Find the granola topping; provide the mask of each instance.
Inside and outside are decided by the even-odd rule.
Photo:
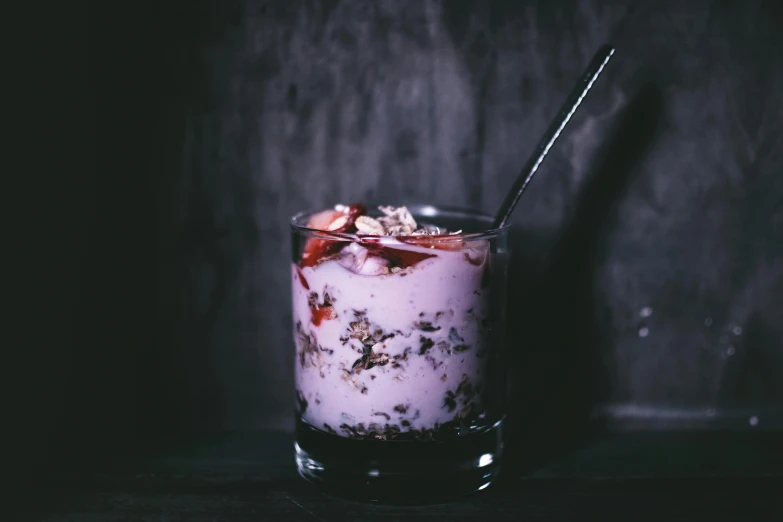
[[[417,223],[415,219],[406,207],[381,206],[377,207],[384,216],[376,218],[365,215],[358,216],[355,220],[356,235],[391,236],[422,236],[445,235],[459,235],[462,231],[450,232],[439,227]],[[348,220],[346,216],[341,216],[327,226],[327,230],[333,231],[343,228]],[[344,205],[335,205],[335,212],[345,212],[348,207]]]

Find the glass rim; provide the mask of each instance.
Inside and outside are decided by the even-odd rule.
[[[454,206],[444,206],[413,203],[399,206],[405,206],[417,220],[428,217],[450,217],[474,219],[478,222],[484,222],[488,223],[488,228],[479,232],[452,234],[418,235],[394,236],[337,232],[328,231],[312,228],[299,224],[298,221],[330,208],[326,207],[319,210],[309,210],[297,212],[290,221],[292,231],[308,236],[337,241],[360,241],[364,238],[395,238],[404,237],[406,242],[415,243],[420,240],[425,243],[434,240],[440,242],[491,239],[507,233],[510,228],[510,224],[502,227],[493,227],[494,216],[478,210]],[[365,205],[370,209],[375,209],[378,205]]]

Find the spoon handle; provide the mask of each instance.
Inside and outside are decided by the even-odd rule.
[[[508,224],[512,213],[517,203],[551,148],[604,68],[615,51],[613,46],[606,44],[599,48],[576,85],[541,139],[534,152],[528,160],[508,193],[496,216],[493,228],[499,228]]]

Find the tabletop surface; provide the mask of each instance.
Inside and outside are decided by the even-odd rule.
[[[263,520],[309,521],[394,520],[582,520],[586,518],[678,520],[780,520],[783,510],[783,436],[778,432],[732,433],[637,433],[608,435],[585,441],[532,468],[507,462],[503,479],[485,491],[449,503],[419,506],[393,506],[363,503],[330,497],[297,476],[293,461],[292,436],[285,433],[268,432],[219,436],[144,455],[108,458],[87,469],[76,461],[60,463],[42,477],[33,502],[27,502],[19,515],[19,520],[66,521],[218,521]]]

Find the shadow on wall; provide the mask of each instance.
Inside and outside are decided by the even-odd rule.
[[[613,382],[611,361],[601,361],[599,354],[608,352],[598,349],[601,343],[611,342],[611,317],[605,317],[594,284],[594,275],[603,261],[606,244],[616,225],[618,206],[659,131],[663,104],[660,88],[648,84],[640,89],[621,113],[589,168],[574,207],[544,269],[536,273],[530,266],[535,254],[530,251],[545,241],[517,229],[512,231],[511,244],[513,260],[510,268],[508,345],[510,376],[510,394],[507,445],[511,464],[505,468],[517,471],[537,465],[567,448],[584,440],[601,427],[590,423],[590,408],[607,395],[609,383]]]

